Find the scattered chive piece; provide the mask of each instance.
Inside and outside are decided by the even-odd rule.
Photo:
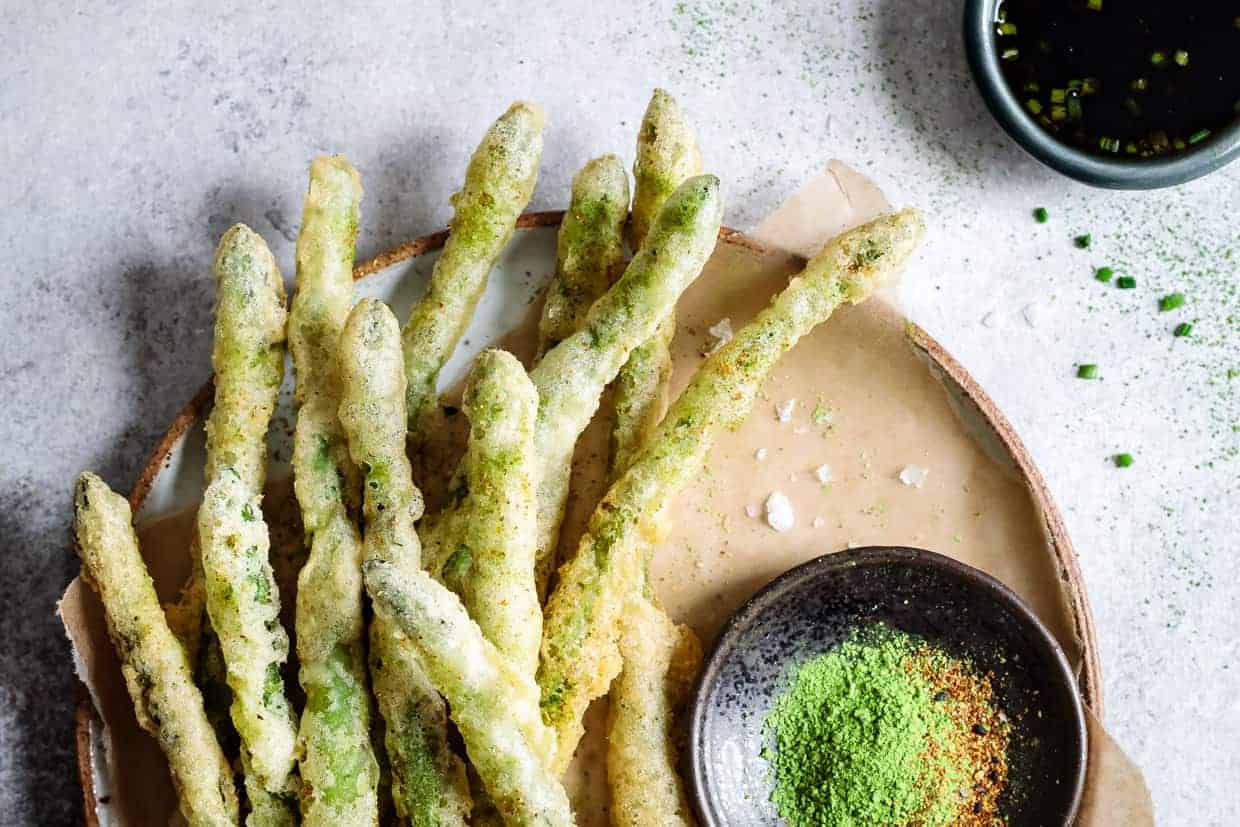
[[[1178,138],[1174,138],[1172,146],[1177,150],[1184,150],[1187,145],[1184,140]]]
[[[1173,59],[1176,64],[1182,67],[1186,67],[1189,62],[1189,55],[1187,51],[1182,49],[1174,51]]]
[[[999,35],[1012,36],[1017,34],[1017,28],[1016,24],[1009,22],[1003,22],[999,27]]]
[[[1077,378],[1084,379],[1096,379],[1098,374],[1098,366],[1095,364],[1080,364],[1077,369]]]
[[[1134,92],[1144,92],[1148,91],[1148,78],[1140,77],[1130,82],[1130,90]]]
[[[1077,79],[1072,79],[1068,81],[1067,88],[1070,90],[1082,90],[1084,85],[1084,81]]]
[[[1064,103],[1066,99],[1066,90],[1061,88],[1053,88],[1050,93],[1050,99],[1052,103]]]
[[[1024,84],[1022,88],[1023,91],[1030,94],[1037,94],[1040,90],[1039,84],[1035,81],[1029,81]]]
[[[1067,108],[1062,105],[1052,105],[1050,112],[1051,121],[1062,121],[1067,119],[1068,115]]]
[[[1081,84],[1081,92],[1087,95],[1091,95],[1096,93],[1098,86],[1098,79],[1091,77],[1085,77]]]
[[[1032,114],[1036,115],[1040,114],[1043,108],[1041,102],[1032,98],[1026,101],[1026,106]]]
[[[1019,57],[1019,50],[1016,48],[1007,48],[1002,51],[1001,58],[1006,61],[1013,61]]]
[[[1209,129],[1201,129],[1194,133],[1189,137],[1188,142],[1191,145],[1198,143],[1206,139],[1211,134]]]
[[[1193,324],[1185,322],[1177,325],[1173,332],[1174,337],[1186,337],[1190,335],[1193,329]]]
[[[1082,119],[1083,114],[1083,109],[1082,104],[1078,95],[1073,94],[1067,98],[1067,109],[1069,118],[1074,121]]]
[[[1075,246],[1080,249],[1086,249],[1090,247],[1091,241],[1091,235],[1087,233],[1087,234],[1078,235],[1074,239]]]
[[[1129,453],[1120,453],[1113,456],[1114,463],[1117,467],[1124,468],[1130,467],[1134,461],[1133,456]]]
[[[1134,289],[1136,286],[1136,281],[1134,277],[1128,276],[1120,276],[1116,281],[1117,287],[1121,289]]]
[[[1126,142],[1125,149],[1125,153],[1134,155],[1138,153],[1138,147],[1136,143],[1132,141]]]
[[[1120,146],[1120,142],[1117,138],[1104,136],[1099,139],[1099,146],[1103,151],[1118,152]]]
[[[1105,282],[1109,282],[1112,278],[1114,272],[1112,268],[1104,266],[1096,269],[1095,277],[1098,281]]]
[[[1161,312],[1167,312],[1178,308],[1184,305],[1185,301],[1185,297],[1183,293],[1175,292],[1161,298],[1159,302],[1159,308]]]
[[[1103,0],[1087,0],[1086,8],[1092,11],[1100,11],[1103,6]]]
[[[1166,60],[1166,53],[1161,50],[1156,50],[1150,54],[1150,62],[1153,66],[1158,67],[1162,66]]]
[[[1037,223],[1044,223],[1048,222],[1049,214],[1045,207],[1038,207],[1033,211],[1033,215]]]

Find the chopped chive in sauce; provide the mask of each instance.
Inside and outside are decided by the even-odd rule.
[[[1129,453],[1120,453],[1113,456],[1113,461],[1116,466],[1120,468],[1125,468],[1129,467],[1133,464],[1134,460],[1133,456]]]
[[[1167,57],[1165,52],[1161,50],[1156,50],[1151,53],[1149,60],[1151,64],[1156,67],[1160,67],[1165,64]]]
[[[1193,329],[1193,324],[1185,322],[1178,325],[1176,327],[1173,331],[1173,335],[1178,338],[1186,337],[1190,335]]]
[[[1080,364],[1077,369],[1076,377],[1082,379],[1096,379],[1098,376],[1098,366],[1095,364]]]
[[[1185,296],[1179,292],[1175,292],[1162,297],[1159,302],[1159,308],[1161,312],[1167,312],[1178,308],[1184,305],[1185,301]]]
[[[1201,129],[1194,133],[1189,137],[1188,142],[1191,145],[1196,144],[1206,139],[1211,134],[1209,129]]]
[[[1033,214],[1034,218],[1037,223],[1047,223],[1049,216],[1049,214],[1046,208],[1042,207],[1034,208]]]
[[[1086,8],[1092,11],[1101,11],[1103,6],[1103,0],[1087,0],[1086,4]]]
[[[1129,276],[1120,276],[1116,281],[1117,287],[1121,289],[1134,289],[1136,286],[1136,278]]]
[[[1092,239],[1090,234],[1077,235],[1074,239],[1075,246],[1080,249],[1087,249],[1090,247]]]
[[[1173,59],[1176,64],[1181,67],[1186,67],[1189,63],[1189,55],[1187,51],[1182,49],[1174,51]]]
[[[1095,274],[1095,278],[1099,281],[1104,282],[1108,282],[1112,279],[1114,272],[1112,268],[1104,266],[1096,269]]]

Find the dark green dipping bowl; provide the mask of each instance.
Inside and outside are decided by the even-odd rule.
[[[972,74],[987,106],[1001,126],[1021,147],[1047,166],[1081,182],[1098,187],[1130,190],[1153,189],[1181,184],[1219,169],[1240,155],[1240,120],[1236,120],[1200,146],[1174,156],[1150,159],[1106,159],[1069,146],[1049,134],[1030,116],[1003,77],[994,35],[996,10],[1000,0],[965,0],[964,37],[966,53]]]

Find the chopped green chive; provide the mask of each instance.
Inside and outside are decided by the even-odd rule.
[[[1196,144],[1206,139],[1211,134],[1209,129],[1201,129],[1194,133],[1189,137],[1188,142],[1191,145]]]
[[[1187,51],[1182,49],[1179,49],[1174,52],[1173,59],[1176,64],[1181,67],[1186,67],[1189,62],[1189,55]]]
[[[1149,83],[1147,78],[1139,77],[1131,82],[1129,87],[1132,92],[1144,92],[1148,91]]]
[[[1078,235],[1074,239],[1075,246],[1080,249],[1086,249],[1090,247],[1091,241],[1091,235],[1087,233],[1087,234]]]
[[[1045,207],[1038,207],[1033,211],[1033,215],[1037,223],[1044,223],[1048,222],[1049,214]]]
[[[1099,147],[1104,151],[1113,152],[1118,152],[1121,144],[1119,140],[1113,137],[1104,136],[1099,139]]]
[[[1175,292],[1161,298],[1159,302],[1159,308],[1161,312],[1167,312],[1178,308],[1184,305],[1185,301],[1185,297],[1183,293]]]
[[[1120,453],[1113,456],[1113,463],[1118,467],[1123,468],[1129,467],[1133,464],[1134,460],[1133,456],[1129,453]]]
[[[1167,57],[1166,53],[1161,50],[1156,50],[1151,53],[1149,60],[1151,64],[1156,67],[1160,67],[1165,64]]]
[[[1099,83],[1097,79],[1092,77],[1085,77],[1081,83],[1081,92],[1086,95],[1091,95],[1096,93],[1098,88]]]
[[[1017,28],[1016,24],[1009,22],[1002,22],[998,29],[999,34],[1005,36],[1013,36],[1017,34]]]
[[[1062,121],[1067,119],[1068,113],[1066,106],[1060,105],[1052,105],[1050,112],[1051,121]]]
[[[1026,101],[1026,107],[1032,114],[1037,115],[1042,112],[1043,107],[1040,101],[1032,98]]]
[[[1174,337],[1186,337],[1190,335],[1193,329],[1193,324],[1185,322],[1177,325],[1173,332]]]
[[[1086,5],[1086,9],[1093,11],[1100,11],[1103,6],[1103,0],[1087,0]]]
[[[1084,379],[1096,379],[1098,375],[1098,366],[1095,364],[1080,364],[1077,369],[1077,378]]]
[[[1112,268],[1104,266],[1096,269],[1095,278],[1099,281],[1104,282],[1108,282],[1112,279],[1114,272]]]
[[[1074,121],[1080,120],[1083,115],[1083,107],[1079,96],[1075,94],[1068,96],[1067,103],[1067,109],[1069,118]]]
[[[1019,50],[1016,48],[1006,48],[1001,54],[1001,58],[1005,61],[1011,61],[1016,60],[1019,56]]]
[[[1059,88],[1053,88],[1050,93],[1050,99],[1052,103],[1065,103],[1067,93],[1065,89]]]
[[[1117,287],[1121,289],[1134,289],[1136,286],[1136,278],[1129,276],[1120,276],[1116,281]]]

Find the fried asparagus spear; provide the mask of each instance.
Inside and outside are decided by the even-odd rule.
[[[238,824],[239,810],[232,772],[206,716],[201,693],[194,683],[187,656],[168,626],[140,553],[129,504],[96,476],[87,472],[80,475],[75,488],[75,535],[77,551],[83,563],[82,577],[101,598],[111,639],[115,646],[139,725],[156,739],[167,758],[178,796],[180,812],[191,827],[224,827]]]
[[[486,350],[478,356],[469,377],[462,408],[470,423],[469,441],[461,467],[463,473],[455,486],[463,498],[453,513],[452,550],[443,572],[444,583],[459,594],[470,616],[511,666],[532,681],[537,668],[542,626],[541,606],[535,585],[536,487],[533,432],[538,402],[537,392],[518,359],[503,350]]]
[[[557,269],[548,289],[539,327],[539,359],[548,350],[580,329],[591,306],[623,272],[624,262],[623,230],[630,198],[628,178],[619,158],[614,155],[605,155],[588,162],[573,178],[570,206],[563,217],[557,239]]]
[[[362,191],[358,174],[343,156],[323,156],[313,160],[297,248],[297,289],[289,320],[289,339],[295,368],[298,414],[294,438],[294,483],[309,555],[298,577],[296,629],[300,682],[307,696],[300,727],[303,821],[310,827],[375,824],[379,816],[378,788],[379,769],[370,738],[372,710],[367,680],[363,619],[362,540],[351,513],[360,503],[361,482],[338,418],[341,390],[336,355],[339,336],[352,303],[354,255]]]
[[[609,701],[607,768],[611,794],[610,821],[616,827],[690,827],[695,824],[677,770],[677,756],[671,735],[675,717],[682,709],[701,663],[702,649],[696,635],[688,627],[675,625],[652,600],[640,594],[632,596],[620,619],[619,645],[624,668],[611,686]]]
[[[669,411],[657,433],[610,489],[593,514],[575,555],[560,569],[558,586],[547,602],[539,679],[544,717],[557,731],[557,753],[562,766],[573,753],[582,731],[582,717],[589,702],[604,693],[613,678],[619,614],[640,583],[648,535],[660,513],[687,482],[700,472],[710,448],[719,432],[737,427],[745,420],[766,377],[780,356],[842,304],[860,302],[910,257],[924,229],[918,213],[908,210],[879,218],[833,239],[768,307],[704,363]]]
[[[663,89],[655,89],[639,129],[634,167],[635,187],[632,210],[631,239],[634,249],[642,244],[660,207],[684,180],[701,172],[701,156],[691,128],[675,99]],[[615,415],[611,440],[611,466],[615,475],[621,472],[657,427],[667,408],[672,362],[669,348],[676,329],[674,310],[662,316],[656,333],[633,351],[617,377],[613,402]]]
[[[286,697],[280,670],[288,658],[289,640],[279,621],[279,596],[268,555],[270,542],[260,506],[267,456],[266,434],[284,372],[286,308],[282,277],[264,240],[240,223],[227,230],[219,242],[214,264],[217,287],[215,334],[212,360],[215,373],[215,402],[207,422],[207,487],[198,517],[198,539],[209,617],[223,654],[227,682],[232,692],[231,718],[241,739],[246,785],[262,811],[277,816],[275,823],[293,823],[298,783],[296,772],[296,717]]]
[[[603,389],[616,376],[631,350],[655,332],[659,320],[671,310],[682,291],[697,277],[715,245],[723,209],[718,179],[706,174],[687,180],[665,203],[641,248],[630,262],[620,280],[591,307],[581,329],[547,352],[530,375],[539,393],[539,409],[535,429],[535,447],[538,463],[538,587],[542,595],[555,564],[555,551],[569,484],[575,442],[596,412]]]
[[[447,698],[472,764],[507,825],[570,825],[574,823],[566,792],[544,761],[539,730],[543,729],[532,682],[518,676],[469,616],[456,596],[424,572],[375,558],[364,563],[365,581],[378,617],[401,628],[415,648],[433,683]]]
[[[421,493],[413,483],[410,464],[405,452],[406,436],[405,385],[398,320],[380,300],[362,299],[349,314],[340,338],[338,355],[342,389],[339,413],[353,459],[364,474],[365,530],[363,540],[363,559],[387,561],[404,571],[421,571],[420,541],[414,527],[424,508]],[[428,680],[404,631],[381,614],[371,625],[371,679],[385,727],[385,742],[391,767],[393,794],[398,814],[414,825],[463,825],[471,808],[464,764],[453,752],[447,740],[447,716],[443,700]]]
[[[425,295],[412,310],[402,332],[407,388],[406,405],[410,438],[415,445],[421,441],[427,418],[437,404],[436,384],[440,370],[451,355],[468,324],[496,261],[513,234],[516,221],[527,205],[535,187],[542,148],[543,111],[535,104],[516,102],[490,128],[469,162],[462,189],[453,196],[454,215],[450,224],[450,234],[434,267]]]

